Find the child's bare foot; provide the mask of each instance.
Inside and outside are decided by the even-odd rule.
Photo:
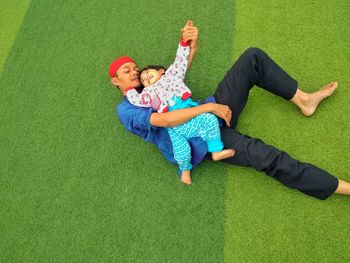
[[[181,180],[181,182],[187,185],[191,185],[192,183],[190,172],[190,170],[185,170],[187,171],[182,171]]]
[[[334,81],[326,85],[318,91],[313,93],[305,93],[298,89],[296,94],[294,98],[292,100],[300,109],[302,113],[306,116],[311,116],[316,110],[320,102],[326,98],[330,96],[331,96],[338,86],[338,82]]]
[[[233,157],[235,154],[235,150],[233,149],[226,149],[219,152],[213,152],[212,154],[212,158],[215,162],[216,161],[224,159],[231,157]]]

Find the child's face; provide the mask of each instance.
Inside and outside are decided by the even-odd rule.
[[[147,87],[158,81],[164,73],[164,70],[162,69],[158,70],[154,69],[149,69],[142,71],[142,72],[140,76],[140,80],[144,87]]]

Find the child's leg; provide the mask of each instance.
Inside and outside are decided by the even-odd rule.
[[[191,158],[191,151],[190,146],[186,138],[177,133],[173,128],[169,128],[168,131],[170,138],[172,142],[174,157],[177,162],[179,166],[179,168],[182,172],[181,181],[186,184],[191,184],[190,170],[192,169]]]
[[[202,117],[201,126],[202,128],[199,129],[199,133],[202,138],[207,142],[208,147],[208,151],[212,153],[212,159],[216,161],[219,160],[225,159],[233,156],[235,153],[234,149],[227,149],[223,150],[224,146],[221,140],[219,124],[217,117],[214,115],[209,113],[205,113],[200,115]]]
[[[215,161],[217,161],[232,157],[235,155],[235,150],[233,149],[225,149],[219,152],[212,152],[212,159]]]
[[[186,171],[182,171],[181,179],[181,183],[182,182],[187,185],[193,184],[192,183],[190,172],[190,170],[184,170]]]

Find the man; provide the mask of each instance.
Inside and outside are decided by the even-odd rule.
[[[305,93],[297,87],[297,81],[291,77],[281,68],[264,52],[257,48],[248,48],[240,57],[219,84],[213,96],[209,98],[200,106],[163,113],[154,112],[151,108],[140,108],[129,103],[125,96],[123,102],[117,106],[117,112],[120,120],[127,130],[149,142],[156,144],[165,157],[170,161],[174,162],[171,143],[165,127],[171,127],[179,125],[202,113],[209,112],[224,120],[224,124],[221,130],[222,139],[226,149],[236,149],[236,155],[223,161],[229,164],[252,167],[273,177],[285,185],[322,200],[326,199],[334,193],[350,195],[350,183],[340,180],[314,165],[297,161],[284,152],[270,145],[265,144],[261,140],[244,135],[235,130],[239,116],[247,101],[250,89],[255,85],[294,103],[305,116],[311,116],[316,110],[319,103],[324,99],[331,96],[338,85],[337,81],[330,83],[315,93]],[[130,57],[120,57],[112,62],[109,72],[112,84],[118,87],[124,95],[129,87],[137,88],[141,86],[139,79],[137,64]],[[198,29],[194,26],[192,21],[188,21],[182,30],[184,42],[190,41],[191,50],[190,57],[190,65],[194,57],[198,46]],[[208,152],[204,143],[199,137],[190,140],[192,155],[192,165],[198,165]]]

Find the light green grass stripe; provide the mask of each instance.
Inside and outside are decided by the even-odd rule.
[[[1,73],[5,64],[7,58],[20,27],[23,19],[25,15],[30,2],[30,0],[2,0],[0,6],[0,36],[1,42],[0,47],[0,73]]]
[[[250,1],[236,0],[234,47],[234,60],[246,47],[255,46],[263,48],[275,60],[299,81],[299,86],[308,91],[313,91],[332,80],[339,80],[341,84],[335,95],[320,105],[318,112],[311,118],[302,117],[293,105],[260,90],[253,90],[247,107],[241,118],[238,129],[243,133],[262,138],[267,142],[285,150],[298,159],[315,164],[344,179],[350,181],[350,132],[349,102],[350,82],[349,68],[350,18],[348,14],[350,4],[347,0],[329,1]],[[244,168],[237,168],[228,179],[225,244],[224,253],[226,262],[350,262],[350,241],[349,237],[350,221],[350,202],[348,197],[335,196],[324,202],[312,198],[287,188],[260,173]]]

